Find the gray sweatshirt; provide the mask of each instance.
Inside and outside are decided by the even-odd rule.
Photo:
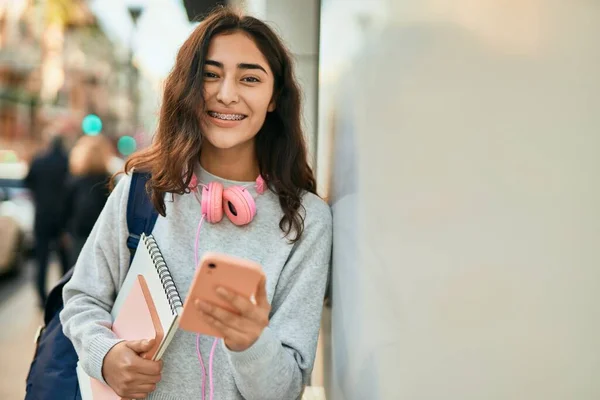
[[[257,195],[252,182],[235,182],[221,179],[198,167],[196,172],[199,182],[221,181],[225,187],[234,184],[247,186],[257,203],[257,214],[251,224],[241,227],[235,226],[225,217],[217,224],[203,223],[199,237],[198,258],[206,251],[222,252],[256,261],[261,264],[267,277],[267,294],[272,307],[269,325],[250,348],[242,352],[230,352],[219,339],[212,364],[213,400],[245,399],[250,400],[297,399],[311,373],[314,361],[324,294],[331,254],[332,224],[330,209],[324,201],[309,192],[302,197],[305,210],[305,230],[300,240],[293,245],[288,242],[279,227],[282,212],[277,195],[269,191]],[[72,280],[63,288],[65,306],[60,315],[65,334],[73,343],[83,369],[92,377],[102,380],[102,363],[107,352],[119,341],[112,332],[110,311],[129,268],[129,252],[125,242],[128,236],[126,216],[130,177],[125,176],[117,185],[110,197],[79,257]],[[158,217],[153,233],[184,302],[195,271],[194,241],[202,210],[194,194],[166,196],[167,217]],[[196,351],[196,335],[179,329],[162,358],[164,362],[162,378],[155,391],[147,398],[154,400],[185,400],[202,398],[202,370]],[[214,338],[201,335],[200,348],[206,370],[206,400],[209,400],[209,358]]]

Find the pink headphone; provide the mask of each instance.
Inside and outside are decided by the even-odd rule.
[[[236,225],[241,226],[248,224],[252,221],[256,214],[256,204],[254,199],[245,186],[239,186],[235,185],[224,189],[222,183],[214,181],[202,186],[201,207],[201,213],[209,223],[216,223],[220,222],[224,212],[231,222]],[[266,188],[265,180],[259,175],[255,182],[255,188],[258,194],[263,194]],[[194,192],[198,185],[197,178],[193,175],[189,186]]]

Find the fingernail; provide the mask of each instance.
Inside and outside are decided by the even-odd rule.
[[[227,295],[228,293],[228,292],[225,288],[221,287],[218,287],[216,290],[217,293],[221,295]]]
[[[201,310],[206,310],[207,308],[207,304],[204,302],[200,300],[196,300],[195,303],[196,307]]]

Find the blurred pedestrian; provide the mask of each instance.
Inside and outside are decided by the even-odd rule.
[[[82,248],[105,204],[109,194],[108,183],[110,176],[107,166],[112,153],[110,148],[111,144],[105,136],[84,136],[79,139],[71,151],[69,159],[69,169],[71,176],[68,186],[68,194],[66,203],[68,212],[68,229],[72,239],[71,252],[71,262],[73,266]]]
[[[47,298],[46,285],[47,268],[51,249],[57,250],[63,273],[67,271],[69,267],[68,250],[64,235],[65,231],[65,216],[66,182],[68,178],[68,155],[63,143],[63,137],[56,134],[51,140],[49,148],[44,152],[34,157],[24,183],[32,194],[35,207],[34,238],[35,242],[35,255],[38,267],[36,282],[40,305],[43,309]]]

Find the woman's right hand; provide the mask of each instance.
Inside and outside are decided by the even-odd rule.
[[[161,377],[162,361],[155,361],[144,359],[141,355],[152,348],[154,340],[137,340],[135,341],[123,341],[112,347],[106,355],[103,362],[102,371],[103,376],[108,385],[114,390],[117,395],[127,399],[142,399],[147,397],[154,390]]]

